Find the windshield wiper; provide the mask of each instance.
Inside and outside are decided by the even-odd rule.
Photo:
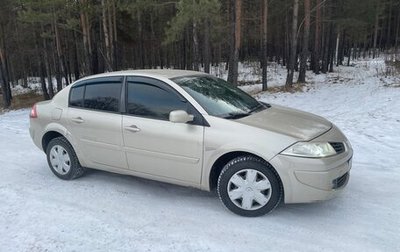
[[[228,115],[223,117],[223,118],[228,119],[237,119],[245,117],[251,114],[252,113],[229,113]]]
[[[272,106],[268,105],[270,104],[258,103],[258,105],[257,105],[247,112],[246,112],[228,113],[227,115],[223,116],[222,117],[226,119],[237,119],[245,117],[250,115],[255,112],[259,110],[263,110]]]
[[[262,108],[265,108],[264,105],[263,105],[260,103],[257,105],[248,112],[251,113],[252,113]]]
[[[269,103],[261,102],[260,103],[264,105],[265,108],[271,108],[271,105]]]

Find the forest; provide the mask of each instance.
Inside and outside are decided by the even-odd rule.
[[[272,61],[288,68],[285,88],[290,89],[293,83],[304,83],[308,74],[322,74],[333,71],[337,65],[350,65],[352,60],[362,57],[377,58],[380,54],[391,55],[393,61],[399,61],[400,1],[394,0],[186,0],[0,0],[0,79],[3,108],[10,107],[13,95],[10,87],[20,84],[25,88],[28,84],[28,77],[39,77],[43,99],[51,99],[57,91],[81,77],[98,73],[128,69],[164,68],[188,69],[209,72],[211,67],[224,63],[228,71],[228,82],[238,86],[238,62],[246,61],[259,62],[263,91],[268,89],[267,68]],[[295,80],[294,71],[300,72]]]

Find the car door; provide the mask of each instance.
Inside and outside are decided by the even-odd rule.
[[[129,169],[142,173],[183,182],[191,184],[199,184],[201,177],[204,127],[201,122],[201,115],[196,113],[195,108],[178,93],[173,88],[161,81],[155,79],[142,77],[128,77],[126,84],[126,113],[123,117],[123,130],[124,148],[126,152]],[[184,110],[191,114],[195,114],[195,121],[188,123],[174,123],[169,121],[169,113],[174,110]]]
[[[68,112],[69,130],[83,156],[84,161],[88,167],[103,169],[115,168],[124,169],[128,167],[122,145],[123,140],[121,131],[122,117],[120,112],[122,87],[123,77],[108,77],[93,79],[76,84],[71,88],[70,95]]]

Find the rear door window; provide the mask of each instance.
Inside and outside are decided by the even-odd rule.
[[[122,83],[122,77],[111,77],[107,78],[102,78],[92,79],[79,84],[79,86],[71,88],[70,99],[70,106],[75,107],[82,107],[87,109],[104,111],[109,112],[119,112],[120,110],[121,99]]]
[[[83,107],[84,95],[84,91],[85,87],[83,84],[82,86],[74,87],[71,89],[70,98],[70,102],[69,100],[70,106],[77,107]]]
[[[120,102],[121,91],[122,83],[100,83],[98,84],[94,84],[86,85],[86,89],[84,99],[84,107],[90,109],[100,110],[112,112],[119,112]]]

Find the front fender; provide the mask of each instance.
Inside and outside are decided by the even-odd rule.
[[[206,119],[211,126],[205,128],[204,143],[202,179],[201,182],[201,188],[205,190],[209,190],[210,173],[215,162],[222,156],[228,153],[235,152],[243,152],[258,156],[268,162],[275,156],[290,145],[298,140],[294,138],[286,135],[243,124],[235,121],[210,116],[206,116]]]
[[[202,173],[201,188],[204,190],[210,190],[210,176],[213,166],[218,159],[223,156],[230,153],[237,152],[242,152],[257,156],[263,159],[268,162],[271,159],[278,154],[269,150],[266,150],[263,146],[259,144],[238,142],[232,142],[225,144],[216,149],[209,147],[205,146],[204,155],[203,171]],[[237,147],[240,146],[240,148]]]

